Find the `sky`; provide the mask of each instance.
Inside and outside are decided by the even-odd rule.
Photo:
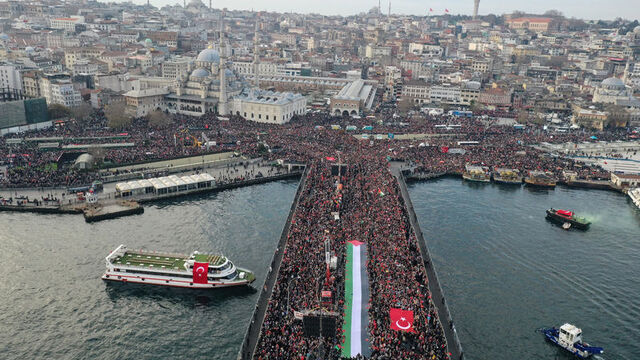
[[[630,19],[640,19],[640,0],[530,0],[526,1],[480,0],[479,15],[492,13],[497,14],[509,13],[515,10],[524,11],[530,13],[541,13],[551,9],[559,10],[567,17],[573,17],[585,19],[613,19],[619,17]],[[378,0],[233,0],[213,0],[213,7],[218,8],[277,11],[277,12],[318,13],[328,15],[351,15],[367,11],[371,8],[378,5]],[[471,15],[473,8],[473,0],[391,0],[391,13],[425,15],[431,7],[434,15],[443,14],[447,8],[451,14],[464,14]],[[182,0],[150,0],[152,5],[159,7],[170,4],[182,4]],[[381,0],[381,6],[385,15],[388,10],[389,0]],[[134,3],[144,4],[147,0],[133,0]],[[209,0],[201,0],[208,5]]]

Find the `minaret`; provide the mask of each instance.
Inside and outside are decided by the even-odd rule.
[[[391,1],[389,1],[388,8],[388,19],[390,19],[391,7]]]
[[[220,83],[219,102],[218,111],[219,115],[227,115],[228,111],[227,105],[226,72],[226,52],[224,34],[222,30],[222,23],[221,21],[220,44],[220,67],[219,65],[220,77],[219,75]]]
[[[477,20],[478,12],[478,11],[480,0],[474,0],[473,20]]]
[[[259,23],[257,19],[256,20],[254,34],[254,52],[253,69],[255,80],[255,88],[259,89],[259,59],[260,61],[259,54],[259,39],[258,35]]]

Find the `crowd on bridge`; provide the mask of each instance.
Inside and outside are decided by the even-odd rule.
[[[259,124],[234,117],[222,121],[211,113],[200,117],[174,116],[173,123],[153,129],[145,119],[136,119],[125,129],[108,129],[103,115],[99,112],[81,126],[70,122],[64,126],[0,138],[0,187],[35,187],[89,184],[100,177],[96,170],[80,170],[59,161],[69,152],[59,148],[44,149],[34,141],[11,142],[10,138],[58,138],[62,144],[74,144],[79,137],[84,144],[128,142],[136,146],[96,151],[100,164],[114,166],[225,151],[235,151],[248,157],[308,164],[306,183],[294,214],[276,284],[269,302],[255,354],[256,359],[293,358],[309,358],[319,354],[332,358],[338,357],[346,336],[341,330],[344,300],[345,241],[355,240],[364,242],[368,253],[367,271],[370,281],[369,320],[367,331],[373,359],[449,359],[447,341],[430,292],[425,265],[396,181],[389,169],[389,160],[400,160],[416,165],[416,171],[428,173],[462,173],[466,164],[520,169],[524,173],[529,170],[550,171],[559,176],[565,170],[575,171],[581,178],[608,178],[609,174],[600,168],[576,163],[572,160],[550,155],[530,145],[541,143],[579,142],[599,140],[628,140],[628,131],[595,132],[580,130],[564,133],[554,133],[535,127],[518,128],[481,117],[463,119],[447,115],[399,118],[380,114],[376,119],[342,119],[316,113],[301,116],[284,125]],[[336,335],[321,339],[304,337],[301,321],[294,318],[294,311],[320,309],[324,307],[339,314]],[[413,311],[415,333],[397,331],[390,328],[389,312],[392,307]],[[426,136],[407,139],[362,139],[361,132],[346,131],[347,125],[374,134],[421,134]],[[338,265],[327,282],[324,242],[328,237]],[[323,304],[319,296],[322,289],[330,289],[333,294],[331,305]],[[338,176],[330,172],[335,161],[346,164],[345,172]],[[334,217],[333,212],[339,212],[339,220]]]

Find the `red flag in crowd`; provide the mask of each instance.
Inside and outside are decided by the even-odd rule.
[[[408,310],[404,310],[396,308],[391,308],[390,313],[391,329],[399,331],[415,332],[413,327],[414,315],[413,311]]]
[[[441,148],[441,152],[444,153],[448,153],[449,149],[449,147],[447,146],[442,146]]]
[[[448,13],[450,11],[447,9],[445,9],[445,12]]]
[[[194,263],[193,272],[193,281],[194,283],[205,284],[207,283],[208,265],[210,264],[206,263],[202,263],[196,262]]]
[[[333,157],[326,157],[326,160],[331,161],[335,161],[335,158]]]

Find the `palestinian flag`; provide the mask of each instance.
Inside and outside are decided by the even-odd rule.
[[[347,241],[347,255],[345,279],[345,298],[344,321],[343,327],[345,339],[342,349],[342,356],[349,358],[361,354],[368,358],[372,353],[369,340],[368,327],[369,321],[367,305],[369,298],[369,287],[368,278],[366,270],[366,247],[363,242],[355,241]]]

